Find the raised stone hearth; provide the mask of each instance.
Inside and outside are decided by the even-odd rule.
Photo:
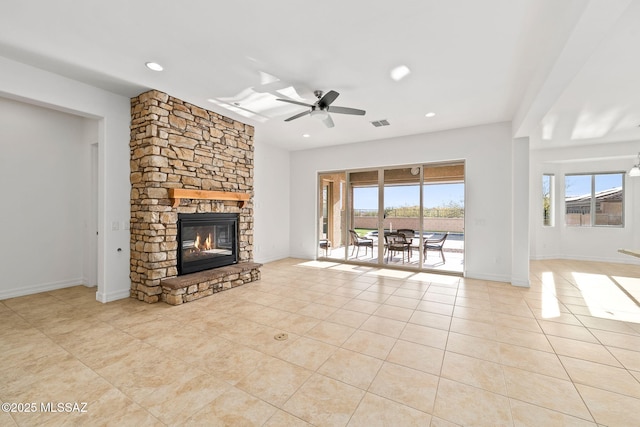
[[[130,142],[131,160],[131,297],[151,303],[163,300],[172,304],[190,301],[235,286],[259,279],[259,264],[253,264],[253,127],[185,102],[158,91],[152,90],[131,99],[131,138]],[[238,213],[238,264],[231,266],[227,270],[215,269],[198,276],[177,276],[177,225],[178,213],[214,213]],[[205,199],[193,194],[208,194]],[[174,197],[177,189],[182,196]],[[218,201],[216,194],[223,194]]]
[[[260,276],[259,268],[262,264],[250,262],[246,262],[171,278],[161,279],[162,293],[162,300],[171,305],[178,305],[212,295],[217,292],[245,284],[254,281],[259,280]]]

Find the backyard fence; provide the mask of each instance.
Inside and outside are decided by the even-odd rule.
[[[423,218],[464,218],[464,208],[425,208],[423,211]],[[419,218],[420,210],[418,207],[401,207],[399,208],[386,208],[384,214],[385,218]],[[378,217],[378,209],[354,209],[354,216],[359,217]]]
[[[429,218],[425,217],[423,220],[423,230],[437,232],[451,232],[464,233],[464,218]],[[419,230],[419,218],[387,217],[384,221],[383,227],[386,229],[406,229]],[[355,216],[354,221],[353,228],[374,230],[378,228],[378,221],[377,217],[369,216]]]

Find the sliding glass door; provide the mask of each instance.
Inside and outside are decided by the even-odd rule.
[[[319,174],[318,257],[356,263],[363,263],[417,270],[434,270],[460,273],[464,272],[464,162],[434,163]]]
[[[417,166],[399,168],[385,169],[383,185],[384,213],[383,217],[385,248],[382,263],[388,265],[399,265],[409,268],[421,268],[421,235],[422,231],[420,210],[421,202],[421,195],[420,191],[421,183],[420,175],[421,167]]]
[[[423,203],[423,232],[424,240],[423,253],[424,257],[422,267],[429,270],[437,270],[460,273],[464,272],[464,163],[452,163],[424,165],[422,193]]]
[[[319,205],[320,210],[318,220],[318,256],[324,258],[344,260],[345,256],[344,248],[345,244],[344,238],[346,222],[346,201],[345,197],[346,179],[346,175],[344,172],[319,174],[319,192],[320,196]]]
[[[349,172],[349,228],[348,232],[349,248],[346,259],[359,262],[378,263],[379,246],[377,237],[379,225],[379,174],[377,170]]]

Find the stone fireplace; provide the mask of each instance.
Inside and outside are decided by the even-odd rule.
[[[179,304],[210,295],[218,291],[259,279],[259,264],[253,263],[253,127],[185,102],[156,90],[151,90],[131,99],[130,179],[131,183],[131,297],[151,303],[162,300],[172,304]],[[179,253],[178,218],[191,218],[196,214],[220,214],[237,218],[236,226],[235,260],[228,265],[198,272],[180,271],[178,262],[183,260],[185,251]],[[224,253],[227,237],[218,237],[217,253]]]

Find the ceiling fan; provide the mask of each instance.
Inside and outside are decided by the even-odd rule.
[[[320,120],[329,128],[334,127],[334,123],[329,113],[333,113],[355,115],[365,115],[367,111],[358,109],[345,107],[331,106],[331,105],[339,95],[338,92],[331,90],[324,95],[322,91],[316,90],[313,94],[319,99],[313,104],[309,104],[293,100],[279,98],[276,100],[280,101],[308,107],[310,108],[310,110],[300,113],[286,119],[287,122],[297,119],[306,115],[310,115]]]

